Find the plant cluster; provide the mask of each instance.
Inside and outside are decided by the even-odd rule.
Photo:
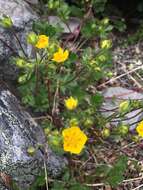
[[[143,100],[137,101],[129,100],[120,103],[119,107],[113,110],[102,110],[102,105],[104,98],[102,94],[95,86],[102,81],[112,77],[111,66],[112,68],[112,55],[111,53],[112,43],[110,35],[114,27],[106,16],[100,19],[94,18],[91,7],[97,7],[97,12],[103,12],[106,0],[100,1],[95,0],[91,1],[81,1],[80,12],[84,16],[80,27],[78,36],[73,34],[71,44],[68,37],[64,43],[61,39],[61,34],[62,30],[43,21],[33,24],[33,30],[27,36],[27,44],[31,46],[33,50],[32,56],[28,56],[23,49],[17,57],[13,57],[12,61],[20,68],[20,75],[18,80],[19,84],[18,88],[21,94],[23,104],[31,109],[40,115],[37,119],[41,120],[48,142],[54,151],[60,154],[66,154],[70,163],[72,160],[72,156],[81,160],[84,162],[88,159],[89,155],[93,153],[95,148],[100,149],[108,142],[119,143],[126,139],[132,141],[139,142],[141,137],[143,137],[143,121],[139,123],[136,130],[137,135],[130,133],[129,126],[123,124],[126,114],[134,110],[143,108]],[[120,154],[113,165],[102,163],[97,168],[95,175],[98,178],[114,187],[123,181],[128,159],[128,158]],[[79,180],[76,174],[82,172],[74,169],[74,172],[68,168],[60,182],[53,182],[52,190],[69,188],[72,189],[89,189],[80,184],[93,181],[93,179],[89,179],[84,174]],[[56,13],[67,25],[67,21],[72,11],[65,1],[55,1],[49,0],[48,7]],[[1,25],[9,30],[13,30],[12,20],[6,16],[1,21]],[[114,111],[114,113],[108,117],[103,116],[103,111]],[[32,154],[36,151],[30,146],[27,153]],[[114,120],[119,121],[117,127],[111,124]],[[36,181],[33,188],[40,184]],[[84,15],[88,8],[89,14]],[[42,180],[41,175],[37,180]],[[70,176],[72,176],[72,180],[70,182]],[[78,179],[78,183],[75,179]]]

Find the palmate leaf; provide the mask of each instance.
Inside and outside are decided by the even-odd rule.
[[[43,171],[41,174],[42,175],[37,176],[33,184],[32,184],[28,190],[36,190],[37,187],[40,187],[44,185],[45,183],[45,175]]]
[[[55,27],[46,22],[42,21],[38,22],[34,22],[33,25],[33,29],[34,31],[39,33],[40,34],[44,34],[50,37],[57,36],[62,32],[62,29],[59,27]]]
[[[108,174],[111,168],[112,167],[106,164],[100,164],[102,165],[97,166],[95,171],[96,171],[95,175],[99,177],[106,177]]]
[[[126,156],[120,156],[120,157],[113,167],[109,172],[107,176],[106,181],[107,182],[113,187],[115,187],[119,184],[124,180],[124,173],[127,167],[127,162],[128,160]]]
[[[95,106],[96,107],[100,107],[104,100],[102,95],[101,94],[97,92],[95,95],[91,96],[91,104]]]
[[[84,25],[81,31],[82,35],[86,38],[91,38],[96,35],[97,35],[99,31],[98,30],[98,25],[97,20],[93,19],[92,20],[88,20]]]

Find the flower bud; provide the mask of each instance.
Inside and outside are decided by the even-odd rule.
[[[128,101],[124,101],[120,103],[119,108],[119,112],[122,113],[127,112],[129,110],[130,102]]]
[[[100,55],[98,58],[99,61],[104,62],[108,59],[107,58],[105,55]]]
[[[72,118],[69,123],[71,127],[72,126],[78,126],[79,123],[77,119],[76,118]]]
[[[132,140],[136,143],[138,143],[140,140],[140,136],[138,135],[134,135],[132,138]]]
[[[17,58],[16,61],[16,65],[21,68],[25,67],[25,60],[21,59],[22,58]]]
[[[45,135],[49,135],[50,131],[50,129],[48,127],[44,129],[44,131]]]
[[[18,78],[18,82],[21,83],[25,83],[27,79],[27,74],[25,74],[23,75]]]
[[[31,147],[28,148],[27,151],[29,155],[33,156],[35,153],[36,149],[35,148],[31,146]]]
[[[102,133],[102,137],[104,138],[108,138],[110,135],[110,130],[108,128],[104,128],[106,129],[103,129],[101,133]]]
[[[119,125],[119,134],[124,135],[126,135],[128,133],[129,129],[129,127],[125,125],[121,125],[120,127]]]
[[[59,146],[61,142],[61,140],[60,136],[56,135],[51,135],[48,139],[48,143],[53,146]]]
[[[87,127],[92,127],[94,122],[93,123],[93,119],[91,118],[87,118],[84,122],[84,126]]]
[[[33,32],[32,32],[28,34],[27,38],[27,42],[32,45],[35,45],[36,44],[38,40],[38,36]]]
[[[58,130],[54,130],[53,132],[52,130],[52,135],[57,136],[59,135],[59,131]]]
[[[112,47],[112,43],[110,39],[109,40],[107,39],[103,40],[101,42],[101,48],[104,49],[108,49]]]
[[[0,24],[5,28],[11,28],[13,24],[13,23],[10,17],[9,16],[5,16],[1,19],[0,20]]]
[[[107,25],[109,23],[109,19],[108,18],[104,18],[102,21],[104,25]]]

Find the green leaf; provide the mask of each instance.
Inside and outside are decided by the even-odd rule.
[[[92,3],[94,7],[95,8],[97,13],[100,13],[104,11],[107,0],[92,0]]]
[[[82,35],[87,38],[90,38],[97,35],[98,33],[98,29],[97,20],[93,19],[94,20],[89,20],[86,22],[81,30]]]
[[[65,188],[63,183],[61,182],[59,182],[55,181],[52,188],[50,189],[53,190],[64,190]]]
[[[79,86],[74,87],[76,88],[71,89],[71,92],[74,97],[78,98],[78,100],[83,100],[87,94],[85,91],[80,88],[79,87]]]
[[[34,31],[39,33],[40,34],[44,34],[50,37],[55,37],[57,35],[58,36],[62,31],[63,30],[59,27],[55,27],[46,22],[42,21],[38,22],[34,22],[33,25],[33,29]]]
[[[62,178],[64,180],[62,181],[68,182],[70,179],[70,174],[68,170],[64,173],[64,174]]]
[[[29,189],[30,190],[34,190],[38,187],[43,186],[45,183],[45,174],[44,173],[38,176],[37,177],[34,182]]]
[[[69,58],[71,62],[73,62],[77,61],[78,57],[77,54],[73,53],[70,53],[70,54]]]
[[[121,32],[124,32],[125,31],[127,27],[125,23],[125,20],[123,19],[118,19],[120,20],[116,20],[114,21],[113,19],[113,24],[116,29]]]
[[[89,190],[89,187],[84,186],[81,184],[78,183],[69,188],[71,190]]]
[[[117,187],[119,183],[120,184],[124,179],[124,173],[127,167],[127,162],[128,160],[126,156],[123,155],[121,156],[120,157],[116,163],[113,167],[113,169],[112,167],[109,173],[108,173],[106,181],[113,187]]]
[[[103,177],[107,176],[111,168],[112,167],[106,164],[102,164],[102,165],[97,166],[95,171],[95,175],[99,177]]]
[[[58,16],[64,21],[68,20],[69,18],[70,13],[70,9],[68,5],[69,4],[63,3],[62,4],[62,5],[58,7],[57,12]]]
[[[72,5],[71,7],[70,5],[71,16],[81,18],[83,17],[84,13],[82,9],[76,6]]]
[[[95,107],[99,107],[103,102],[103,97],[100,93],[96,93],[95,95],[91,97],[91,104],[95,106]]]

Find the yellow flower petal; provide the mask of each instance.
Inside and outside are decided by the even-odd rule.
[[[67,50],[65,50],[64,55],[64,60],[67,60],[69,55],[69,51]]]
[[[136,130],[139,135],[139,136],[143,137],[143,121],[139,122],[141,123],[138,123]]]
[[[64,51],[60,46],[58,50],[58,51],[54,53],[52,60],[58,63],[61,63],[67,60],[69,56],[69,51],[67,50]]]
[[[70,152],[75,154],[79,154],[82,150],[87,140],[87,136],[83,133],[85,132],[82,132],[78,126],[73,126],[69,128],[63,130],[62,135],[63,135],[64,141],[63,147],[65,151]]]
[[[38,40],[35,46],[36,47],[39,49],[45,48],[48,47],[49,41],[49,37],[45,35],[39,35]]]
[[[58,52],[59,54],[63,54],[64,52],[64,50],[60,47],[59,46]]]
[[[78,100],[74,98],[71,96],[71,97],[65,100],[65,105],[68,110],[73,110],[77,107],[78,103]]]

